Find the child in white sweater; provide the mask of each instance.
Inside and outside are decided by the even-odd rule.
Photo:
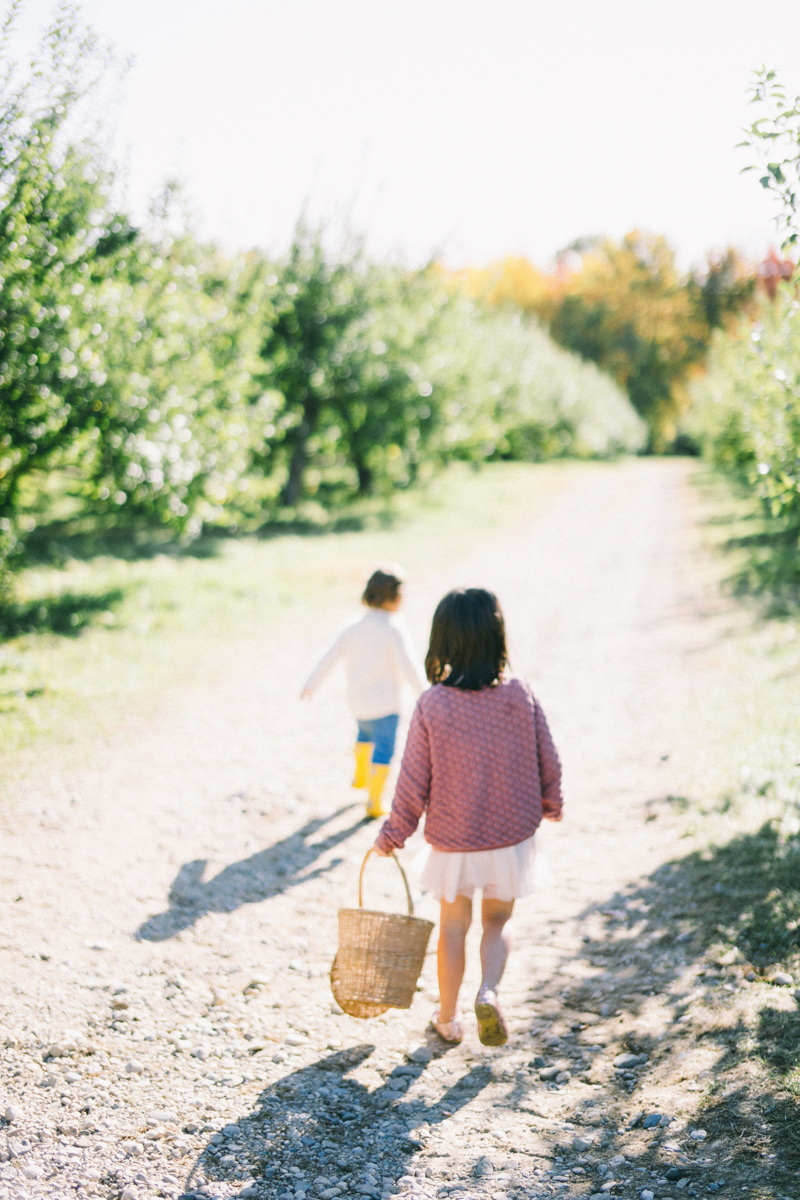
[[[307,701],[340,658],[344,660],[347,678],[347,696],[358,725],[353,786],[357,788],[368,787],[367,817],[378,818],[386,813],[382,805],[382,795],[394,751],[403,683],[408,684],[418,697],[428,684],[405,623],[397,614],[402,602],[403,571],[396,567],[374,571],[367,584],[361,600],[368,610],[363,616],[347,625],[318,663],[304,684],[301,695]]]

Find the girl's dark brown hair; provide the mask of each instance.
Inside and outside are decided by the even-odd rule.
[[[378,569],[369,577],[361,602],[370,607],[380,608],[387,602],[393,602],[397,599],[400,589],[405,581],[405,572],[400,568],[394,565],[383,569]]]
[[[494,594],[482,588],[459,588],[450,592],[440,601],[433,618],[429,648],[425,662],[426,675],[431,683],[477,691],[498,681],[508,661],[504,620],[498,600]]]

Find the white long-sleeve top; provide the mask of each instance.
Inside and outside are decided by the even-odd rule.
[[[419,662],[406,623],[398,616],[383,609],[369,608],[363,615],[346,626],[317,664],[304,684],[304,688],[313,693],[340,659],[345,662],[348,701],[357,720],[372,720],[400,712],[402,685],[407,684],[418,696],[428,684]]]

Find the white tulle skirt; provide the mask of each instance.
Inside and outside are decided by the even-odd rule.
[[[421,886],[439,900],[443,899],[452,903],[458,895],[472,897],[474,890],[482,890],[484,897],[507,901],[529,895],[537,885],[535,835],[515,845],[498,849],[464,852],[438,850],[429,846],[415,862],[414,867],[421,872]]]

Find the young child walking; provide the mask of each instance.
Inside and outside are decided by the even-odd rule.
[[[391,811],[374,845],[381,855],[403,846],[425,812],[425,836],[430,848],[421,883],[441,901],[438,964],[440,1007],[433,1017],[434,1028],[446,1042],[461,1042],[465,1032],[457,1001],[465,967],[465,938],[471,922],[473,891],[482,889],[481,985],[474,1003],[481,1043],[501,1046],[509,1036],[497,994],[511,945],[506,928],[516,899],[531,892],[535,833],[542,819],[560,821],[562,813],[559,759],[542,710],[525,681],[508,673],[504,620],[497,598],[483,588],[451,590],[440,602],[434,616],[425,667],[431,686],[419,699],[413,715]]]
[[[417,696],[426,688],[426,680],[404,621],[397,615],[402,603],[402,585],[406,577],[399,567],[394,566],[374,571],[368,581],[361,600],[368,610],[363,616],[346,626],[320,660],[304,684],[301,694],[303,699],[309,699],[339,659],[344,661],[347,679],[347,697],[358,727],[353,788],[368,788],[367,815],[371,819],[385,815],[382,796],[394,751],[403,683],[409,685]]]

